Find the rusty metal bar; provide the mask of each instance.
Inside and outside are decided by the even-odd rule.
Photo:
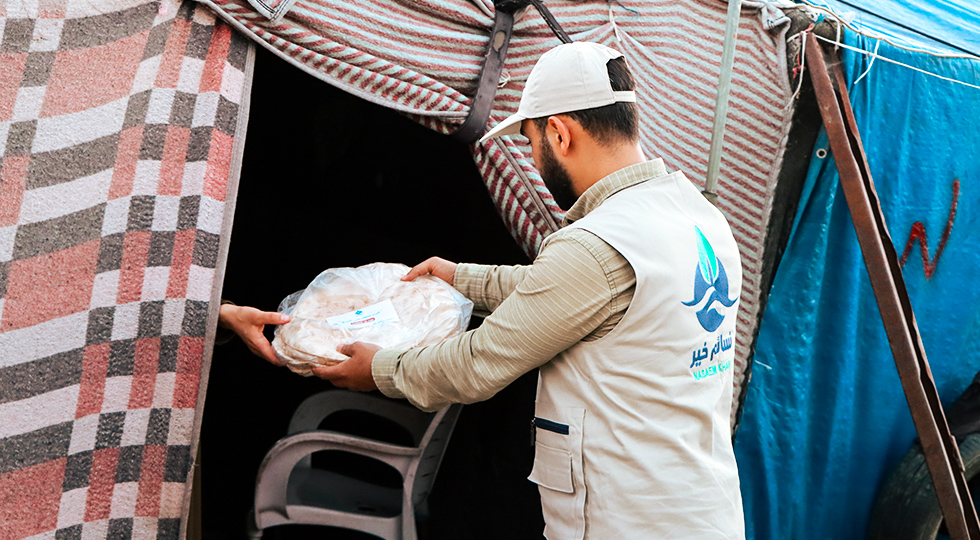
[[[846,88],[846,83],[838,61],[829,69],[822,49],[813,35],[807,34],[806,57],[810,64],[810,75],[856,233],[898,372],[922,446],[924,455],[950,536],[954,539],[980,540],[980,525],[964,475],[965,470],[956,442],[950,433],[921,340],[895,250],[886,226],[862,145]],[[830,78],[832,68],[836,81]]]

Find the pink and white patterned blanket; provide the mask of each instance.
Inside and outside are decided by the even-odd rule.
[[[221,234],[226,224],[226,192],[237,179],[235,164],[247,105],[242,102],[252,69],[250,44],[193,2],[130,0],[99,1],[36,0],[0,3],[0,539],[179,538],[188,503],[202,380],[208,364],[214,324],[208,324],[223,264]]]

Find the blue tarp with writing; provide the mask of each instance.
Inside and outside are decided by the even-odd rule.
[[[817,158],[829,149],[825,135],[818,140],[791,239],[779,267],[760,329],[752,375],[736,445],[749,538],[760,540],[825,539],[841,540],[864,538],[877,487],[910,447],[916,435],[831,154]],[[902,255],[911,234],[914,239],[903,271],[920,332],[941,399],[946,406],[962,392],[980,368],[980,104],[980,90],[949,82],[877,59],[864,78],[854,83],[869,67],[870,57],[845,51],[843,60],[859,130],[895,249]],[[878,52],[889,59],[980,86],[980,61],[938,58],[900,50],[882,42]],[[849,32],[846,43],[871,51],[875,42]],[[921,241],[929,246],[924,260]]]

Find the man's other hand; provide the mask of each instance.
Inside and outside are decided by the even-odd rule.
[[[252,353],[276,365],[283,365],[277,358],[273,348],[264,334],[265,325],[270,324],[282,325],[289,321],[289,316],[275,312],[265,312],[252,307],[240,306],[232,304],[224,304],[220,307],[219,316],[219,325],[232,331],[242,339]]]
[[[437,257],[432,257],[412,268],[402,279],[402,281],[411,281],[422,275],[430,274],[446,282],[453,287],[454,283],[454,277],[457,265],[456,263]]]
[[[374,354],[382,348],[375,345],[361,342],[338,346],[337,351],[351,358],[331,366],[315,366],[311,369],[315,375],[331,382],[336,386],[356,391],[371,391],[377,389],[372,373],[372,365]]]

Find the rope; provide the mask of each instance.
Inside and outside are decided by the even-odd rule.
[[[799,76],[797,87],[784,108],[784,110],[792,106],[799,94],[802,88],[803,78],[802,73],[805,69],[805,58],[806,48],[801,42],[798,65],[793,69],[792,76],[795,77]],[[815,26],[812,22],[807,28],[787,39],[787,43],[800,36],[811,32]]]
[[[884,16],[863,6],[855,4],[847,0],[836,0],[849,7],[868,14],[885,21],[898,27],[929,39],[950,48],[975,57],[977,53],[975,49],[970,49],[950,42],[898,21]]]
[[[639,12],[624,5],[618,0],[606,0],[609,8],[609,19],[614,31],[617,42],[621,45],[622,41],[618,26],[615,20],[613,10],[613,3],[619,6],[629,12],[634,16],[638,16]]]
[[[619,29],[615,21],[612,3],[609,3],[609,19],[614,31],[615,37],[620,46],[622,42],[620,34]]]
[[[947,81],[963,85],[972,88],[980,90],[980,86],[943,76],[881,56],[875,53],[841,43],[825,38],[815,34],[815,37],[827,43],[835,43],[835,45],[841,47],[894,64],[911,69],[918,72]]]
[[[963,85],[971,88],[980,89],[980,86],[947,77],[887,58],[877,54],[878,49],[881,41],[888,41],[881,38],[876,44],[875,52],[870,52],[863,49],[843,44],[840,39],[832,40],[823,37],[817,34],[814,34],[816,38],[827,43],[833,43],[836,49],[842,47],[864,55],[872,57],[872,62],[858,80],[864,77],[870,69],[874,59],[880,59],[887,62],[911,69],[918,72],[947,81]],[[793,71],[794,78],[800,70],[804,69],[805,47],[801,47],[801,56],[799,64]],[[811,32],[813,25],[787,38],[787,43]],[[788,103],[792,103],[797,96],[802,86],[801,82],[797,85],[797,89],[791,97]]]
[[[870,30],[865,30],[859,29],[849,23],[829,7],[817,5],[807,0],[797,0],[800,2],[816,10],[826,14],[844,26],[856,33],[874,39],[884,41],[895,47],[912,52],[922,53],[937,57],[950,58],[963,58],[967,59],[980,60],[976,55],[970,54],[940,53],[919,48],[900,44],[893,41],[887,36]]]
[[[878,55],[877,54],[880,47],[881,40],[877,40],[875,45],[875,49],[871,56],[872,58],[868,65],[866,69],[854,82],[854,86],[856,86],[870,71]],[[835,50],[837,46],[835,43]]]

